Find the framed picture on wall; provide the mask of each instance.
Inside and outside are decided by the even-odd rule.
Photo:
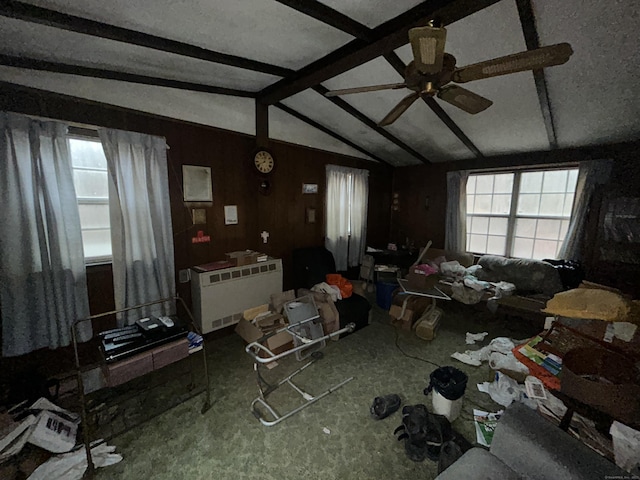
[[[183,202],[212,202],[212,183],[211,168],[209,167],[190,165],[182,165],[183,177]]]

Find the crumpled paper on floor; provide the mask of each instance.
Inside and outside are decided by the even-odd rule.
[[[612,436],[615,462],[619,467],[631,473],[636,473],[640,468],[640,432],[616,421],[613,421],[609,432]]]
[[[76,451],[53,457],[38,467],[27,480],[81,480],[87,467],[87,461],[85,448],[84,447]],[[121,455],[113,453],[117,447],[103,443],[99,445],[91,448],[92,460],[95,467],[97,468],[109,466],[120,462],[123,458]]]
[[[493,401],[507,408],[514,401],[522,401],[526,392],[524,386],[520,385],[513,379],[506,375],[497,373],[496,375],[497,379],[493,382],[484,382],[481,384],[476,384],[479,391],[489,394]]]
[[[515,345],[513,341],[506,337],[496,337],[486,346],[478,350],[467,350],[463,353],[457,352],[453,353],[451,357],[466,364],[474,366],[479,366],[485,361],[489,361],[491,368],[495,370],[508,370],[514,372],[521,373],[525,375],[529,374],[529,370],[526,366],[516,359],[512,352]]]
[[[466,335],[465,343],[471,345],[478,341],[483,341],[484,339],[488,334],[488,332],[474,333],[467,332]]]

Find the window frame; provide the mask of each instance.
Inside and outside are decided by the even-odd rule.
[[[83,128],[70,128],[66,138],[69,140],[78,140],[97,143],[101,143],[98,133],[95,131]],[[82,205],[105,205],[109,208],[110,202],[109,196],[105,197],[80,197],[76,190],[76,199],[78,207]],[[88,257],[83,253],[85,266],[95,266],[113,263],[113,253],[110,255],[94,256]],[[73,165],[73,158],[71,158],[71,163],[72,173],[77,170],[81,171],[96,172],[106,172],[108,176],[108,168],[103,168],[87,167],[83,166],[77,167]],[[83,227],[81,222],[81,233],[88,231],[106,230],[104,227]],[[109,221],[109,233],[112,228]]]
[[[505,241],[505,252],[504,256],[508,258],[525,258],[523,257],[514,257],[512,253],[516,236],[515,235],[516,224],[518,219],[549,220],[566,220],[571,221],[573,214],[573,205],[569,216],[556,216],[544,215],[518,214],[517,212],[521,186],[521,178],[523,173],[541,172],[545,172],[557,170],[576,170],[580,167],[578,163],[563,163],[563,164],[539,166],[533,168],[526,166],[520,168],[481,170],[468,171],[468,178],[473,176],[488,175],[513,174],[513,187],[512,185],[510,208],[508,214],[495,214],[491,213],[485,214],[465,213],[465,226],[469,217],[502,218],[507,218],[507,231]],[[468,247],[469,231],[465,236],[466,250],[475,255],[484,255],[488,253],[476,252],[471,252]],[[467,200],[467,190],[465,185],[465,203]],[[575,189],[574,192],[574,199],[573,204],[575,204]]]

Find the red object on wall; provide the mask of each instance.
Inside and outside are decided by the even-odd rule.
[[[211,241],[211,239],[209,235],[204,235],[204,233],[201,229],[199,232],[198,230],[196,237],[192,237],[192,243],[207,243]]]

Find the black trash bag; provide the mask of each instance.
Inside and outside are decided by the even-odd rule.
[[[565,290],[577,288],[581,284],[585,277],[585,273],[581,263],[573,260],[566,260],[544,259],[543,261],[554,266],[558,272],[562,283]]]
[[[448,400],[454,401],[462,397],[466,389],[468,377],[463,371],[451,366],[443,366],[433,371],[430,375],[430,382],[427,388],[423,392],[427,396],[433,389]]]
[[[446,417],[429,413],[425,405],[419,404],[412,406],[405,406],[402,411],[403,415],[402,424],[394,432],[394,434],[401,433],[398,437],[399,441],[404,440],[405,451],[409,459],[416,462],[421,462],[428,458],[433,461],[438,461],[440,456],[440,451],[443,443],[452,438],[452,432],[450,424]]]

